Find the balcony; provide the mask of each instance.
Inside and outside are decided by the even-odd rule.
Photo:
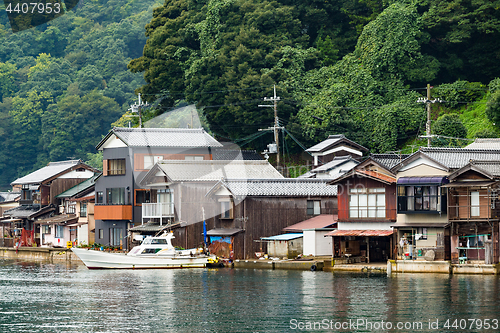
[[[132,205],[95,205],[94,210],[94,216],[95,220],[132,220],[133,218]]]
[[[168,202],[166,203],[142,203],[142,218],[145,219],[159,218],[161,224],[163,218],[167,218],[174,219],[174,202]]]
[[[483,220],[498,219],[497,211],[491,209],[490,205],[450,205],[448,208],[448,217],[450,221],[478,221]]]

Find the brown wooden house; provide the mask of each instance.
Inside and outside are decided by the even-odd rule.
[[[452,263],[483,262],[490,264],[499,262],[499,232],[500,202],[498,197],[500,182],[500,161],[471,161],[470,163],[450,175],[450,183],[445,185],[448,189],[448,218],[451,225],[451,255]]]
[[[338,186],[338,218],[337,225],[338,229],[326,235],[333,236],[334,256],[338,258],[345,258],[349,261],[355,262],[359,261],[364,262],[385,261],[393,256],[393,231],[392,226],[396,221],[396,176],[384,166],[370,157],[343,176],[330,182],[329,184]]]

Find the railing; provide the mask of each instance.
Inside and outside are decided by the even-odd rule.
[[[461,205],[463,206],[457,205],[450,205],[448,208],[448,216],[449,220],[473,220],[488,219],[492,218],[492,211],[490,205]]]
[[[173,217],[174,215],[174,204],[172,203],[143,203],[142,206],[142,217],[145,218],[152,218]]]

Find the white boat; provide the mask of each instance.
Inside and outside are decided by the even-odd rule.
[[[171,243],[171,239],[174,238],[173,233],[167,233],[161,236],[152,237],[148,236],[142,241],[141,245],[134,247],[131,251],[126,254],[113,253],[82,248],[72,248],[72,250],[83,262],[89,269],[138,269],[161,268],[198,268],[218,266],[218,259],[216,256],[204,253],[202,248],[185,250],[176,250]]]

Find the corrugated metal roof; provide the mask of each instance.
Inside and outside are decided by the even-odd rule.
[[[409,185],[413,184],[417,185],[424,184],[435,185],[439,185],[449,183],[449,181],[447,177],[443,176],[435,176],[433,177],[401,177],[397,180],[397,184],[409,184]]]
[[[366,170],[355,170],[355,172],[364,174],[377,179],[387,182],[392,183],[396,182],[396,178],[374,171]]]
[[[336,223],[339,215],[322,214],[309,219],[284,228],[283,231],[290,232],[301,232],[305,229],[317,229],[326,228]]]
[[[465,147],[465,149],[479,149],[496,150],[500,150],[500,138],[476,138],[473,143],[472,143]]]
[[[284,178],[280,179],[266,179],[230,180],[224,180],[221,182],[234,196],[337,196],[337,186],[333,186],[326,184],[330,179],[314,179],[292,178]]]
[[[419,150],[424,154],[447,167],[453,169],[458,169],[466,165],[472,160],[479,161],[500,161],[500,150],[475,149],[455,148],[445,148],[423,147]]]
[[[197,161],[188,161],[164,160],[157,163],[158,167],[162,169],[165,174],[173,181],[216,181],[229,178],[236,179],[275,179],[283,177],[274,167],[265,160],[257,161],[246,161],[242,160],[222,161],[209,160]]]
[[[284,234],[273,236],[268,237],[264,237],[260,238],[263,240],[274,241],[287,241],[303,237],[303,234],[301,233],[287,233],[289,234]]]
[[[118,136],[128,147],[184,147],[188,148],[201,147],[222,147],[222,145],[209,134],[202,129],[159,128],[122,128],[116,127],[111,131]],[[103,143],[101,142],[98,147]]]
[[[355,236],[372,237],[376,237],[376,236],[380,237],[389,236],[393,234],[395,230],[336,230],[326,234],[325,236]]]
[[[243,229],[231,228],[216,228],[208,231],[207,234],[209,236],[231,236],[243,231],[245,231]]]
[[[23,177],[17,179],[10,185],[35,184],[39,184],[43,182],[43,181],[52,177],[77,165],[84,163],[80,160],[67,160],[69,161],[51,162],[46,166],[31,173]]]

